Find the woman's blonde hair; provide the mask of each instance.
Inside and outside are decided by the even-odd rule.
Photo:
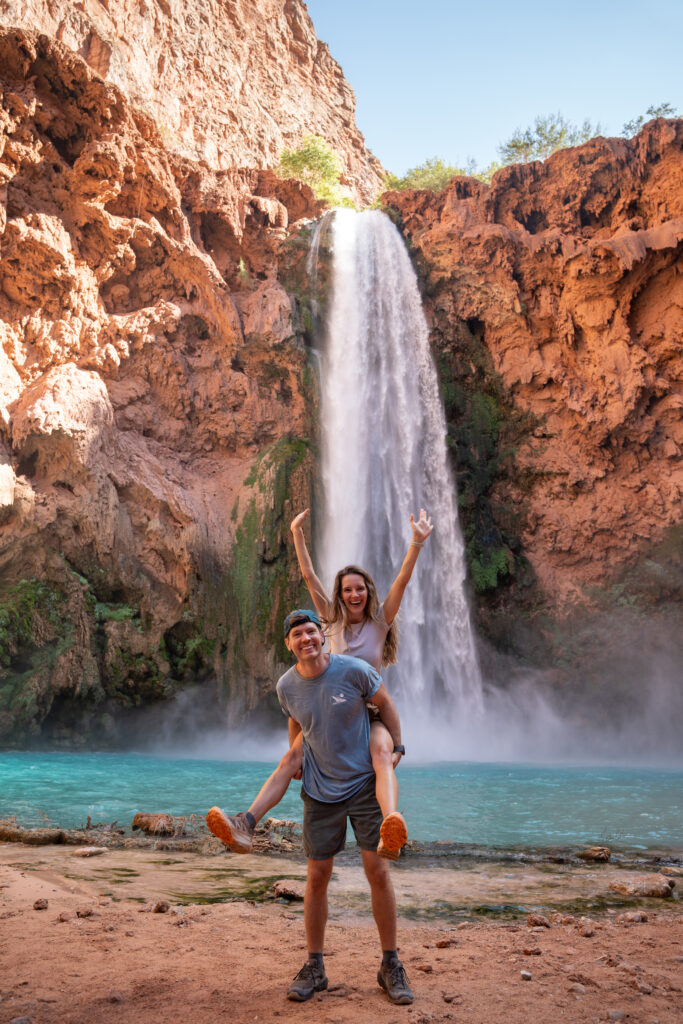
[[[366,570],[356,565],[348,565],[340,570],[336,575],[334,582],[329,617],[326,621],[327,632],[339,632],[349,627],[347,608],[342,599],[342,585],[343,579],[346,575],[355,574],[361,576],[365,583],[368,594],[367,600],[364,610],[364,616],[379,623],[379,603],[375,582]],[[382,666],[396,664],[399,638],[397,616],[392,623],[385,639],[382,655]]]

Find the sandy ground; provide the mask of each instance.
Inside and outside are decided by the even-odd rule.
[[[276,1019],[335,1024],[346,1022],[466,1022],[470,1024],[546,1024],[550,1021],[587,1022],[623,1020],[633,1024],[681,1024],[683,1017],[683,920],[679,904],[660,901],[644,923],[624,923],[616,911],[596,918],[593,936],[582,936],[573,922],[532,929],[523,917],[513,923],[435,921],[429,924],[400,919],[400,951],[417,998],[412,1007],[393,1006],[375,984],[379,950],[372,920],[350,913],[329,923],[326,962],[331,989],[304,1004],[288,1003],[284,991],[306,956],[300,905],[258,904],[244,900],[206,905],[172,900],[165,914],[150,911],[160,892],[159,878],[122,897],[102,894],[93,860],[80,861],[71,853],[50,854],[16,844],[0,845],[0,1021],[39,1024],[133,1024],[271,1021]],[[109,864],[107,874],[125,876],[125,868]],[[155,859],[158,876],[164,873],[164,860]],[[33,909],[36,900],[47,900],[47,909]]]

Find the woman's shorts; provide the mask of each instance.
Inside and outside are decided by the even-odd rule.
[[[373,773],[360,789],[343,801],[328,803],[315,800],[301,789],[301,796],[304,803],[303,830],[303,850],[307,858],[324,860],[344,850],[348,817],[350,821],[359,849],[375,851],[379,842],[382,815],[375,793],[375,777]]]

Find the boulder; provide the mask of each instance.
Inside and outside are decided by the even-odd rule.
[[[624,881],[616,879],[609,882],[609,889],[613,892],[629,897],[640,897],[671,898],[676,883],[672,879],[660,874],[654,874],[630,880]]]

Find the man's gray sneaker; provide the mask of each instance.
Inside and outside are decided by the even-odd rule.
[[[409,1004],[413,1002],[413,993],[408,983],[405,970],[401,962],[397,960],[391,963],[381,965],[377,977],[380,987],[384,989],[392,1002],[398,1004]]]
[[[290,986],[287,993],[287,998],[294,1001],[305,1001],[311,998],[316,991],[322,991],[328,988],[328,979],[325,973],[324,968],[307,961],[295,977]]]
[[[241,813],[235,816],[228,816],[219,808],[214,806],[208,812],[206,820],[209,830],[228,846],[233,853],[250,853],[253,845],[253,832],[250,828],[245,814]]]

